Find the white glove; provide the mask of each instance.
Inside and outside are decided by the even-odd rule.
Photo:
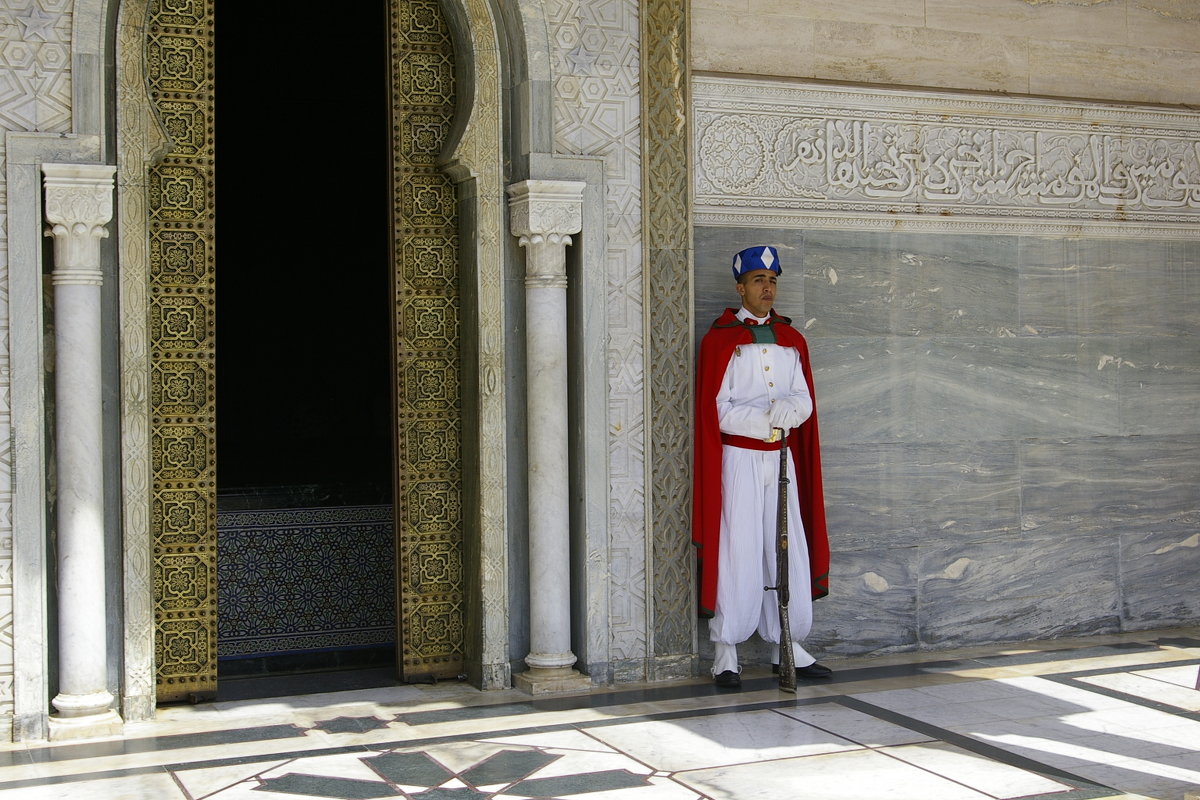
[[[770,423],[773,428],[784,428],[785,434],[789,430],[800,426],[804,420],[799,410],[786,401],[779,401],[772,405],[768,415]]]

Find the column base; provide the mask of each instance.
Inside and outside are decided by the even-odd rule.
[[[529,694],[538,695],[584,691],[591,689],[592,685],[590,678],[571,667],[560,667],[556,668],[531,668],[525,672],[513,676],[514,687]]]
[[[117,712],[110,710],[104,713],[75,717],[50,716],[48,723],[50,741],[61,741],[104,737],[121,735],[123,731],[123,721]]]

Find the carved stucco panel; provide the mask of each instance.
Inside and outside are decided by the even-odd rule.
[[[696,622],[692,587],[695,564],[690,532],[693,356],[692,351],[692,265],[688,167],[690,152],[687,100],[688,68],[687,3],[679,0],[649,0],[642,5],[642,98],[644,221],[646,262],[644,292],[654,302],[645,309],[647,391],[652,424],[647,431],[648,449],[652,607],[653,662],[651,678],[678,677],[692,672]]]
[[[615,662],[645,659],[648,648],[646,585],[645,406],[643,327],[641,206],[639,4],[628,0],[583,3],[572,0],[549,2],[546,12],[550,30],[554,92],[554,142],[558,154],[603,156],[608,249],[606,254],[609,387],[609,495],[611,659]]]
[[[0,49],[0,71],[4,76],[5,91],[0,98],[0,130],[52,132],[70,130],[72,93],[71,74],[71,36],[73,16],[70,12],[74,4],[69,0],[0,0],[0,39],[4,44]]]
[[[698,222],[803,227],[892,228],[989,232],[1191,237],[1200,234],[1200,116],[1191,111],[931,92],[825,87],[745,79],[695,80],[695,198]]]
[[[473,238],[478,282],[476,287],[479,339],[479,462],[477,479],[479,483],[480,574],[474,578],[480,588],[480,607],[474,610],[482,617],[481,686],[498,689],[510,683],[507,649],[508,623],[505,455],[504,339],[504,288],[500,232],[504,229],[502,216],[505,206],[501,152],[501,97],[499,48],[495,37],[497,25],[485,0],[467,0],[464,4],[470,24],[472,60],[475,69],[473,113],[454,158],[477,179],[476,205],[477,227]]]
[[[128,721],[151,719],[155,705],[154,621],[150,508],[150,484],[149,345],[147,323],[149,314],[148,277],[146,167],[168,147],[165,136],[150,106],[145,86],[144,59],[146,0],[123,1],[117,29],[117,178],[117,224],[119,229],[121,326],[122,462],[122,521],[125,545],[123,554],[125,630],[124,653],[123,717]]]

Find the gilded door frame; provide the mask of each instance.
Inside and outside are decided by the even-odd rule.
[[[453,42],[438,0],[409,0],[389,5],[389,72],[392,152],[391,215],[395,469],[397,660],[402,678],[431,677],[451,680],[465,669],[465,610],[462,508],[462,433],[460,310],[457,206],[454,185],[438,161],[454,123],[456,83]]]
[[[466,675],[481,688],[508,686],[506,513],[503,258],[503,193],[500,58],[495,17],[485,0],[447,0],[442,4],[454,32],[459,83],[457,138],[448,144],[442,163],[458,187],[460,230],[460,290],[463,302],[461,382],[463,447],[462,529],[466,552],[464,583],[466,606]],[[123,0],[117,19],[117,113],[118,223],[120,232],[122,521],[124,530],[124,642],[121,710],[126,721],[151,719],[158,698],[202,695],[215,688],[215,593],[208,592],[207,609],[181,609],[180,620],[208,625],[213,633],[190,654],[202,658],[201,645],[211,661],[196,671],[199,678],[173,684],[172,694],[160,693],[154,643],[161,626],[154,598],[163,573],[157,561],[155,487],[156,425],[151,412],[155,384],[151,354],[153,320],[160,321],[151,290],[151,259],[164,257],[151,246],[151,227],[164,221],[151,219],[149,196],[160,188],[150,178],[156,165],[206,169],[203,140],[192,164],[176,162],[172,149],[180,129],[159,104],[163,90],[151,88],[146,55],[149,39],[165,35],[161,27],[149,25],[150,14],[168,8],[185,28],[187,19],[199,20],[192,36],[201,57],[211,56],[199,42],[211,41],[211,10],[216,0]],[[192,564],[215,563],[215,525],[209,525],[194,536],[186,554]],[[177,219],[166,223],[189,233],[187,246],[204,249],[209,230]],[[216,509],[195,507],[191,525],[207,519]],[[264,219],[264,236],[271,235],[272,220]],[[199,76],[210,68],[207,62],[196,67]],[[182,580],[190,570],[177,570],[174,575]],[[171,290],[171,300],[188,293]],[[190,113],[181,106],[171,113]],[[196,483],[209,482],[207,472]],[[203,676],[212,675],[211,689]]]

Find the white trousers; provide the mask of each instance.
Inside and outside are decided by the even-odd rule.
[[[779,451],[758,451],[724,445],[722,460],[722,513],[716,605],[709,627],[711,640],[717,644],[717,658],[714,664],[715,675],[726,669],[738,670],[735,646],[757,631],[763,640],[778,645],[780,637],[777,593],[763,588],[775,585]],[[790,456],[787,461],[788,475],[788,560],[790,589],[789,624],[796,666],[806,666],[815,660],[799,646],[812,628],[811,580],[807,548],[800,514],[794,464]],[[732,655],[733,667],[727,666]]]

